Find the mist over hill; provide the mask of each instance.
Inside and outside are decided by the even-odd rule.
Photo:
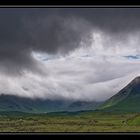
[[[101,103],[102,102],[89,102],[79,101],[61,100],[54,100],[32,99],[24,97],[20,97],[11,95],[0,95],[0,112],[17,112],[34,113],[43,113],[56,112],[69,111],[69,112],[85,110],[93,110],[97,108]]]

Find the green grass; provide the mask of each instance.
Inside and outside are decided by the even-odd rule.
[[[22,114],[18,115],[1,115],[0,118],[0,132],[140,132],[140,114],[132,113],[134,114],[119,114],[95,112],[84,112],[86,113],[76,114],[69,114],[64,115],[54,114],[49,115],[43,114],[38,115],[33,114],[29,114],[23,115]]]

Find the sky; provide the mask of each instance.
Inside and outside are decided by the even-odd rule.
[[[140,8],[0,8],[0,88],[1,94],[14,95],[23,97],[47,99],[53,100],[60,99],[64,100],[97,101],[104,101],[114,95],[124,87],[132,80],[136,77],[140,75]]]

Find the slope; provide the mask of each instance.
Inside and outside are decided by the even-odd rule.
[[[102,105],[99,109],[109,111],[131,112],[140,112],[140,77],[136,77],[135,79],[131,81],[128,85],[121,90],[115,95],[113,96]]]

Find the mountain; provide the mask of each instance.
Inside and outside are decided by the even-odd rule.
[[[140,77],[136,77],[135,79],[131,81],[128,85],[121,90],[115,95],[113,96],[104,103],[99,109],[106,111],[112,111],[129,112],[140,112]]]
[[[102,102],[97,102],[93,101],[95,102],[91,101],[89,102],[87,101],[76,101],[72,103],[68,106],[68,110],[70,111],[74,111],[87,110],[94,110],[99,107],[100,104],[102,104]]]
[[[88,110],[95,109],[98,105],[100,103],[92,102],[77,101],[63,100],[59,100],[37,99],[33,99],[22,97],[20,97],[12,95],[6,95],[2,94],[1,96],[0,94],[0,112],[6,111],[9,112],[14,112],[19,111],[19,112],[36,113],[44,113],[53,112],[70,111],[75,111]]]

